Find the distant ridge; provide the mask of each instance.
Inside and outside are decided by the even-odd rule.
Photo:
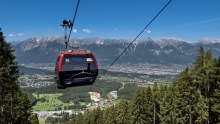
[[[219,57],[220,53],[220,39],[206,38],[199,40],[198,42],[192,43],[185,41],[179,38],[159,38],[152,40],[148,38],[144,38],[134,42],[132,46],[127,50],[119,60],[118,63],[143,63],[145,62],[157,64],[185,64],[192,63],[195,56],[198,52],[199,47],[202,45],[204,46],[205,50],[210,50],[213,54],[214,57]],[[13,45],[15,50],[15,54],[19,63],[55,63],[57,57],[60,51],[65,49],[65,47],[62,36],[46,36],[44,37],[35,37],[27,39],[19,43]],[[70,40],[71,44],[79,45],[81,49],[85,49],[92,50],[96,57],[100,65],[106,65],[112,62],[124,49],[132,40],[130,39],[111,39],[93,38],[77,39],[75,38]]]

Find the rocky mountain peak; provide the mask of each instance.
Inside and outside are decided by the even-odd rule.
[[[212,38],[204,38],[200,40],[196,43],[203,44],[207,44],[220,43],[220,39]]]
[[[170,38],[159,38],[154,40],[154,42],[160,46],[161,48],[165,48],[163,47],[170,45],[176,47],[177,47],[182,44],[187,43],[189,43],[184,40],[179,38],[172,37]]]
[[[32,49],[42,45],[45,47],[47,46],[48,42],[52,42],[55,41],[61,43],[62,43],[63,39],[63,37],[61,36],[42,36],[40,37],[35,37],[29,38],[25,40],[24,41],[19,43],[20,46],[23,51],[31,50]]]
[[[131,63],[147,62],[154,63],[162,63],[169,64],[167,63],[183,64],[192,63],[193,59],[197,53],[201,43],[203,43],[205,50],[210,50],[213,54],[214,57],[218,57],[220,54],[220,43],[218,39],[213,39],[205,38],[201,41],[205,41],[211,44],[207,44],[202,42],[194,43],[193,44],[179,38],[163,38],[153,39],[146,38],[135,41],[127,50],[120,59],[119,62],[124,63],[130,62]],[[19,62],[24,63],[51,63],[55,62],[60,50],[65,49],[65,45],[63,41],[63,36],[45,36],[43,37],[35,37],[25,40],[18,44],[14,45],[15,53]],[[113,61],[128,45],[134,39],[109,39],[95,38],[91,38],[79,39],[75,38],[70,40],[70,44],[75,45],[79,45],[81,49],[92,50],[97,59],[101,63],[109,63]]]

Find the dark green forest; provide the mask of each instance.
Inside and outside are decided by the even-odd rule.
[[[220,123],[220,62],[220,58],[216,59],[212,57],[211,51],[205,51],[201,46],[199,52],[195,59],[195,61],[192,66],[188,67],[183,71],[174,79],[169,87],[168,86],[158,85],[156,82],[153,87],[149,87],[146,89],[139,89],[134,93],[133,98],[129,101],[121,97],[119,104],[110,107],[104,110],[98,108],[94,110],[87,110],[84,115],[80,114],[73,119],[69,121],[63,122],[63,124],[84,124],[82,123],[89,124],[105,123],[108,124],[125,124],[129,123],[140,124],[160,124],[158,123],[165,124],[169,123],[172,124],[215,124]]]
[[[4,39],[3,32],[1,32],[1,27],[0,30],[0,123],[3,124],[39,124],[38,119],[36,114],[32,114],[31,105],[31,103],[26,93],[22,91],[21,90],[19,85],[18,84],[18,78],[20,74],[19,71],[17,62],[15,62],[15,55],[13,55],[14,50],[13,49],[10,44],[5,41]]]

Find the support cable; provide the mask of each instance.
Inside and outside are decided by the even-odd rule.
[[[72,22],[73,24],[71,27],[70,32],[68,37],[68,41],[66,42],[69,42],[69,39],[72,31],[72,27],[73,27],[76,16],[79,4],[80,0],[78,0],[77,6],[75,12],[74,17]]]
[[[146,27],[145,25],[145,27],[134,39],[121,53],[110,65],[100,76],[100,77],[106,73],[110,68],[123,54],[133,43],[135,40],[136,42],[136,40],[148,27],[160,14],[170,3],[172,0],[169,0],[169,1],[156,15],[147,25]],[[93,86],[91,85],[88,90]]]
[[[145,27],[135,38],[121,53],[111,64],[101,75],[101,76],[106,73],[111,66],[119,59],[128,48],[132,45],[135,40],[136,42],[136,40],[148,27],[158,16],[169,4],[172,0],[170,0],[157,14],[147,25],[146,27],[145,25]]]

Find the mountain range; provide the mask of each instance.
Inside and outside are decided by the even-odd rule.
[[[159,39],[143,38],[145,39],[140,39],[134,42],[124,53],[116,63],[143,63],[148,62],[146,63],[165,64],[185,64],[192,63],[195,57],[198,53],[199,48],[202,44],[206,51],[208,50],[212,51],[213,57],[219,57],[220,53],[220,39],[206,38],[202,39],[197,42],[191,43],[178,38],[157,38]],[[63,37],[59,36],[46,36],[42,37],[34,37],[27,39],[23,41],[15,42],[11,42],[12,45],[15,51],[14,54],[16,55],[18,63],[55,63],[58,55],[61,51],[65,49],[65,45]],[[80,46],[80,49],[92,50],[92,51],[99,63],[99,65],[105,65],[109,64],[115,60],[121,53],[132,41],[131,39],[109,39],[95,38],[77,39],[73,38],[75,39],[70,39],[70,44],[76,45]]]

